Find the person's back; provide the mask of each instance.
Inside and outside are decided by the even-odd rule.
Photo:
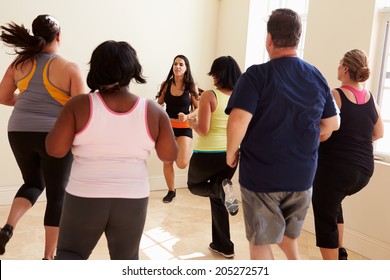
[[[105,234],[111,259],[138,259],[139,246],[146,218],[149,193],[149,185],[146,161],[154,147],[157,155],[162,161],[171,162],[177,158],[177,147],[167,114],[156,103],[135,95],[129,91],[129,84],[132,79],[139,83],[147,82],[142,75],[142,69],[134,49],[127,42],[106,41],[98,46],[92,54],[87,82],[91,90],[90,94],[72,98],[62,111],[53,129],[46,138],[46,146],[49,154],[56,157],[61,157],[72,149],[75,158],[65,196],[56,259],[87,259],[103,233]]]
[[[227,163],[233,167],[240,163],[239,177],[247,238],[249,242],[251,259],[274,259],[270,244],[278,244],[288,259],[299,259],[297,240],[299,236],[310,201],[312,183],[316,167],[320,135],[338,129],[339,121],[335,104],[325,78],[312,66],[297,57],[297,49],[302,29],[300,15],[289,9],[276,9],[272,14],[267,24],[267,36],[266,45],[270,58],[269,62],[251,67],[241,76],[236,85],[226,110],[229,115],[227,134]]]
[[[325,79],[314,67],[297,57],[288,56],[273,59],[267,63],[250,67],[238,82],[236,87],[241,91],[247,91],[251,93],[251,98],[243,98],[233,95],[231,100],[238,106],[253,111],[253,119],[242,142],[240,151],[241,155],[241,163],[244,168],[240,170],[240,182],[248,188],[254,191],[301,191],[310,189],[316,166],[317,156],[317,150],[319,142],[319,129],[318,124],[323,115],[324,104],[331,95]]]
[[[214,89],[213,92],[217,104],[215,110],[211,112],[210,126],[207,135],[198,135],[196,142],[194,146],[194,151],[201,151],[205,152],[210,151],[214,152],[221,151],[226,151],[226,128],[228,116],[224,112],[228,102],[230,95],[225,94],[218,89]]]
[[[14,198],[6,225],[0,230],[0,254],[5,253],[5,246],[13,234],[13,230],[22,216],[32,207],[42,192],[46,189],[47,206],[44,219],[46,241],[45,246],[44,259],[53,259],[56,247],[58,234],[58,227],[62,209],[64,190],[68,180],[73,155],[69,153],[61,159],[52,158],[46,153],[45,140],[47,134],[53,126],[62,107],[73,96],[84,93],[84,84],[82,75],[77,65],[67,61],[58,55],[58,51],[60,44],[60,27],[58,21],[50,15],[40,15],[32,22],[32,35],[24,26],[13,23],[1,26],[2,31],[0,38],[4,43],[15,48],[16,57],[7,70],[0,84],[0,103],[10,106],[14,106],[8,125],[8,138],[17,163],[22,174],[24,183],[19,189]]]
[[[76,91],[69,86],[73,83],[78,84],[72,78],[75,69],[67,69],[71,63],[68,62],[54,53],[43,52],[38,54],[31,60],[24,62],[22,67],[14,68],[14,75],[16,84],[20,93],[15,103],[13,111],[9,121],[8,131],[24,131],[47,132],[53,127],[59,113],[63,106],[68,102],[71,97],[71,92],[76,96]],[[81,93],[82,88],[77,89]]]
[[[320,249],[323,259],[338,260],[348,260],[348,254],[343,243],[344,220],[342,206],[342,201],[347,197],[355,194],[367,186],[374,171],[373,141],[383,137],[384,127],[379,108],[373,96],[364,86],[370,75],[368,59],[362,50],[354,49],[345,53],[337,68],[337,78],[341,83],[341,87],[331,90],[340,111],[341,121],[340,130],[322,136],[319,151],[318,165],[313,183],[313,194],[312,201],[314,217],[316,238],[316,244]]]
[[[148,126],[148,121],[145,117],[147,111],[148,101],[140,96],[132,108],[128,111],[119,113],[112,110],[108,107],[99,93],[91,93],[89,98],[91,104],[90,115],[86,127],[75,135],[71,152],[74,156],[74,163],[66,191],[71,194],[84,197],[102,197],[139,198],[147,197],[149,193],[148,171],[146,162],[155,144],[155,140],[151,138]]]
[[[214,83],[215,89],[211,90],[207,90],[202,93],[199,104],[200,104],[197,118],[190,119],[190,126],[195,130],[198,135],[194,148],[194,152],[191,158],[189,167],[187,184],[189,189],[192,194],[206,197],[209,197],[211,208],[212,237],[209,245],[209,249],[214,252],[220,254],[226,258],[232,258],[234,255],[234,244],[231,240],[230,234],[229,217],[229,213],[235,216],[238,212],[238,202],[234,195],[231,180],[237,168],[228,166],[226,162],[226,128],[228,117],[224,112],[234,87],[241,74],[241,71],[238,64],[232,56],[221,56],[214,60],[208,75],[212,77]]]
[[[367,92],[370,97],[368,101],[363,104],[356,104],[349,100],[342,90],[337,88],[342,103],[341,114],[341,122],[340,129],[334,132],[329,139],[321,143],[319,150],[319,156],[322,162],[328,162],[333,165],[334,161],[348,165],[352,165],[368,176],[372,176],[374,169],[374,162],[372,136],[374,131],[374,127],[378,119],[378,113],[376,108],[375,101],[371,93]]]

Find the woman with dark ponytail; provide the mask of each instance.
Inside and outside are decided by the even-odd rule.
[[[32,35],[23,25],[19,25],[13,22],[0,27],[1,31],[0,38],[6,45],[14,48],[16,57],[7,70],[0,84],[0,103],[9,106],[14,106],[8,125],[8,138],[17,163],[21,171],[24,183],[19,189],[14,198],[6,223],[0,231],[0,255],[5,254],[5,246],[12,236],[17,223],[22,217],[34,204],[46,187],[47,204],[44,217],[45,237],[45,244],[44,259],[53,259],[57,244],[59,224],[65,187],[67,183],[73,156],[69,153],[62,158],[55,158],[48,155],[45,149],[45,137],[54,125],[60,111],[70,98],[85,91],[84,79],[78,66],[57,55],[61,39],[59,22],[53,17],[49,15],[40,15],[32,22]]]

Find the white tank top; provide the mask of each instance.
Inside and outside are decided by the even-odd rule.
[[[147,99],[140,97],[130,111],[123,113],[114,112],[107,107],[99,93],[89,93],[90,103],[90,116],[86,127],[75,136],[72,148],[74,159],[68,185],[66,191],[73,195],[81,197],[106,198],[144,198],[149,196],[150,187],[148,178],[147,161],[151,151],[155,146],[155,142],[150,135],[147,120]]]

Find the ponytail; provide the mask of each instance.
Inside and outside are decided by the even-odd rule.
[[[29,59],[33,57],[42,51],[46,43],[42,37],[30,35],[29,31],[22,25],[18,25],[13,22],[5,26],[0,27],[3,30],[0,36],[0,39],[6,44],[14,47],[15,54],[17,55],[16,59],[13,61],[11,65],[16,67],[20,64]]]

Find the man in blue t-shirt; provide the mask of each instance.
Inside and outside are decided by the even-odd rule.
[[[297,49],[302,29],[301,20],[297,13],[289,9],[277,9],[272,13],[267,24],[267,33],[266,48],[271,60],[263,64],[251,66],[238,80],[225,112],[230,114],[227,129],[227,164],[233,167],[240,163],[239,177],[247,238],[250,244],[250,259],[274,259],[270,244],[278,244],[288,259],[299,259],[298,246],[297,242],[311,198],[311,188],[317,164],[317,153],[320,135],[339,129],[339,120],[338,111],[325,78],[316,68],[297,57]]]

